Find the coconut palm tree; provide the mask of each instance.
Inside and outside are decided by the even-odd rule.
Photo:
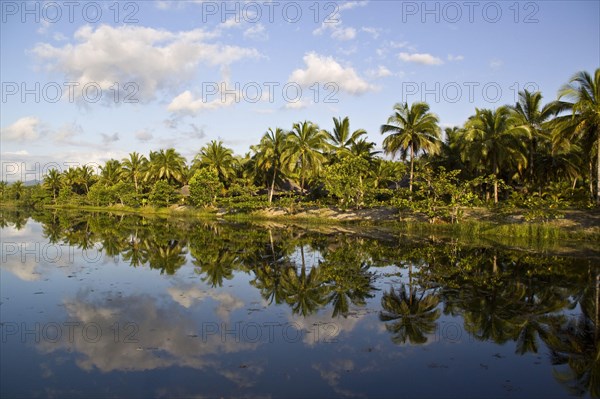
[[[413,344],[422,344],[427,342],[426,334],[431,334],[435,331],[436,325],[436,321],[440,315],[440,310],[436,308],[439,302],[439,298],[434,294],[426,295],[424,290],[418,298],[416,292],[411,292],[410,294],[403,284],[398,290],[391,289],[383,294],[381,301],[383,310],[380,313],[380,320],[386,322],[391,321],[391,323],[386,323],[386,330],[393,334],[392,341],[397,344],[403,344],[408,341]]]
[[[410,155],[410,172],[409,189],[412,193],[414,170],[414,158],[419,151],[425,151],[429,153],[438,153],[440,146],[440,140],[441,132],[438,125],[439,119],[436,115],[430,112],[430,108],[428,104],[423,102],[416,102],[409,107],[408,103],[397,103],[394,107],[394,114],[389,117],[387,123],[381,126],[381,134],[390,134],[383,140],[383,146],[385,153],[394,156],[399,152],[403,159]]]
[[[483,109],[476,109],[476,114],[470,117],[465,126],[465,131],[462,137],[463,143],[463,160],[468,162],[476,168],[482,168],[496,177],[494,181],[494,202],[498,203],[498,182],[501,167],[514,170],[527,164],[526,148],[524,139],[529,138],[529,131],[518,123],[508,107],[503,106],[495,110]]]
[[[332,133],[327,132],[328,138],[331,142],[333,148],[334,148],[337,154],[349,150],[351,146],[359,140],[359,138],[367,133],[364,129],[358,129],[351,133],[350,128],[349,119],[347,116],[344,119],[339,118],[333,118],[334,128]]]
[[[123,158],[122,163],[122,168],[124,173],[124,177],[128,179],[134,183],[136,194],[139,190],[139,182],[142,180],[147,168],[148,161],[145,156],[141,155],[136,152],[130,153],[128,158]]]
[[[313,266],[307,275],[306,271],[306,267],[304,255],[304,245],[300,247],[302,265],[298,275],[296,268],[292,267],[288,268],[284,271],[282,282],[282,289],[285,293],[286,302],[290,305],[294,314],[301,314],[305,317],[313,313],[326,304],[327,300],[328,288],[324,283],[319,267]]]
[[[105,186],[111,186],[117,184],[121,179],[123,172],[121,167],[121,163],[117,160],[112,159],[107,161],[101,168],[101,179]]]
[[[91,185],[92,185],[94,178],[94,172],[91,166],[87,165],[83,165],[77,169],[77,183],[83,187],[85,191],[84,193],[87,194]]]
[[[22,181],[18,180],[11,184],[10,189],[11,189],[15,199],[20,200],[23,194],[24,190],[24,185]]]
[[[48,190],[51,191],[53,198],[54,202],[56,202],[56,198],[59,191],[62,186],[62,180],[60,172],[56,169],[50,169],[44,178],[43,186]]]
[[[0,180],[0,198],[2,198],[3,199],[8,187],[8,183],[7,182],[2,180],[1,182]]]
[[[304,192],[305,182],[310,173],[317,173],[325,162],[326,158],[323,152],[329,148],[327,141],[328,135],[326,131],[320,130],[318,126],[308,121],[300,123],[295,123],[288,137],[288,144],[283,158],[291,165],[299,168],[300,178],[300,185],[302,192]]]
[[[578,141],[582,143],[592,165],[593,154],[595,146],[597,167],[596,194],[596,203],[600,206],[600,67],[595,72],[593,77],[587,72],[583,71],[576,73],[567,84],[562,87],[559,92],[558,111],[570,111],[571,115],[565,115],[556,118],[555,139],[565,138]],[[593,177],[590,172],[590,188]]]
[[[357,141],[351,143],[349,150],[350,154],[355,156],[360,157],[372,163],[375,158],[375,156],[381,152],[375,150],[376,145],[374,142],[370,142],[363,138]]]
[[[183,183],[185,176],[186,162],[185,158],[178,153],[175,149],[171,148],[164,150],[150,152],[148,169],[145,176],[145,180],[165,180],[172,182]]]
[[[205,145],[195,157],[193,167],[198,168],[208,167],[217,172],[221,181],[226,185],[234,175],[234,167],[235,159],[233,155],[233,151],[229,148],[225,147],[221,141],[212,140],[211,142]]]
[[[255,153],[255,165],[257,169],[267,172],[272,174],[268,199],[269,203],[271,203],[278,173],[280,173],[287,168],[286,160],[284,156],[288,143],[287,139],[288,133],[278,127],[274,130],[270,128],[263,136],[259,144],[252,148]]]
[[[508,107],[514,112],[515,122],[528,131],[528,158],[527,173],[529,181],[532,183],[537,175],[535,157],[539,154],[538,149],[540,142],[545,143],[549,141],[548,127],[548,123],[555,114],[556,108],[556,103],[550,103],[542,106],[542,96],[540,92],[531,92],[524,90],[519,93],[518,101],[514,106]]]

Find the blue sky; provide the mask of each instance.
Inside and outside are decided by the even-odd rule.
[[[600,1],[423,2],[419,1],[279,2],[146,1],[142,2],[31,2],[5,1],[1,3],[0,61],[2,86],[1,113],[2,180],[39,178],[50,165],[65,169],[70,165],[101,163],[111,158],[121,159],[133,150],[145,154],[154,149],[174,147],[190,161],[204,144],[220,138],[238,154],[246,153],[269,127],[291,128],[294,122],[310,120],[329,130],[334,116],[349,116],[352,129],[365,128],[373,142],[382,143],[379,127],[391,113],[395,102],[425,100],[439,116],[443,127],[462,124],[475,108],[492,108],[514,102],[519,89],[539,89],[547,101],[555,99],[557,91],[578,70],[592,71],[600,66]]]

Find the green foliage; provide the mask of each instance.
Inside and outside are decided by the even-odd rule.
[[[176,203],[180,200],[181,196],[177,189],[170,185],[167,181],[163,180],[157,180],[154,184],[149,196],[150,204],[156,207],[165,207]]]
[[[205,207],[214,205],[217,197],[223,191],[223,183],[219,180],[219,175],[215,169],[206,167],[201,169],[196,172],[189,182],[190,194],[190,200],[193,205]]]
[[[324,175],[325,187],[328,192],[338,200],[338,204],[342,207],[346,207],[353,206],[358,208],[365,204],[363,200],[366,192],[371,189],[370,185],[367,180],[369,165],[365,159],[351,155],[344,157],[337,163],[326,167]]]
[[[241,179],[236,179],[228,188],[226,191],[225,196],[229,197],[250,196],[255,195],[258,190],[258,188],[252,184],[249,184],[247,180]]]

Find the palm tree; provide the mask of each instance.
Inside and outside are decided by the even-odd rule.
[[[300,169],[301,189],[303,193],[308,172],[314,173],[319,171],[326,158],[323,153],[328,147],[327,141],[328,135],[326,131],[320,130],[318,126],[308,121],[300,123],[295,123],[292,130],[288,136],[288,144],[283,158],[292,165],[296,166]]]
[[[282,282],[282,289],[285,294],[286,301],[292,308],[293,314],[301,314],[305,317],[313,313],[326,304],[327,300],[328,288],[324,283],[319,267],[312,267],[308,274],[306,272],[306,265],[304,255],[304,248],[301,244],[300,249],[302,263],[300,273],[298,275],[296,268],[292,267],[288,268],[284,271]]]
[[[374,142],[370,142],[364,139],[359,140],[351,143],[349,151],[352,155],[363,158],[371,163],[376,155],[381,152],[375,150],[376,145]]]
[[[381,302],[383,310],[380,313],[380,320],[385,322],[393,321],[385,325],[387,330],[393,334],[392,341],[397,344],[403,344],[408,341],[413,344],[422,344],[427,342],[427,338],[424,334],[431,334],[435,331],[436,325],[436,321],[440,315],[440,310],[436,308],[440,299],[435,295],[425,295],[425,290],[418,298],[416,292],[408,292],[403,284],[398,290],[391,289],[383,294]]]
[[[78,186],[78,173],[76,168],[70,167],[70,168],[64,171],[62,175],[63,175],[63,182],[64,186],[69,188],[72,192],[79,193]]]
[[[62,181],[60,172],[56,169],[50,169],[44,178],[43,184],[46,189],[52,192],[54,202],[56,202],[56,197],[62,185]]]
[[[8,183],[7,182],[2,180],[1,182],[0,180],[0,198],[2,198],[3,199],[8,187]]]
[[[271,204],[278,172],[279,173],[287,166],[285,161],[284,154],[288,143],[287,139],[288,133],[278,127],[274,131],[270,128],[263,136],[258,146],[254,147],[256,163],[256,168],[268,172],[272,173],[272,175],[268,199]]]
[[[144,174],[146,171],[148,162],[146,158],[136,152],[130,153],[128,158],[124,158],[122,161],[122,167],[125,177],[133,181],[136,193],[138,193],[139,189],[138,182],[142,179]]]
[[[515,106],[509,107],[514,113],[516,123],[527,130],[529,134],[528,147],[528,177],[531,183],[537,177],[535,157],[538,153],[538,145],[540,141],[547,142],[548,138],[547,129],[548,121],[555,115],[556,103],[551,103],[541,106],[542,96],[540,92],[530,92],[526,90],[520,92],[518,101]]]
[[[101,168],[101,178],[106,186],[111,186],[116,184],[120,181],[123,171],[120,162],[117,160],[112,159],[107,161]]]
[[[161,180],[163,179],[172,182],[182,183],[185,179],[186,162],[184,157],[179,154],[175,149],[171,148],[165,150],[162,149],[158,151],[150,153],[149,166],[145,176],[145,180]]]
[[[507,166],[518,166],[527,164],[526,150],[523,138],[529,138],[529,133],[527,129],[517,124],[517,120],[512,116],[509,108],[504,106],[495,110],[483,109],[476,109],[476,114],[470,117],[465,126],[465,131],[462,138],[464,142],[463,159],[478,167],[482,167],[495,176],[494,185],[494,202],[498,203],[498,179],[501,168]]]
[[[570,110],[572,115],[557,117],[556,136],[571,139],[575,139],[584,143],[591,165],[594,143],[595,142],[597,162],[596,201],[600,206],[600,67],[595,71],[593,79],[589,72],[581,71],[574,75],[568,83],[559,90],[558,110]],[[590,182],[594,179],[590,173]]]
[[[233,156],[233,151],[223,145],[222,141],[217,141],[213,140],[202,148],[195,158],[193,167],[196,168],[208,167],[218,173],[220,180],[226,185],[234,173],[234,167],[235,159]]]
[[[333,118],[334,125],[334,129],[332,133],[327,133],[328,137],[331,142],[334,149],[339,153],[349,150],[352,145],[358,141],[361,136],[366,135],[366,131],[363,129],[358,129],[351,133],[350,131],[349,118],[345,117],[342,121],[341,117]]]
[[[16,200],[20,200],[23,194],[24,189],[24,185],[22,181],[20,180],[16,180],[10,187]]]
[[[88,165],[83,165],[77,169],[77,181],[85,190],[85,194],[87,194],[94,178],[94,173],[92,167]]]
[[[440,147],[440,140],[441,132],[438,125],[439,119],[436,115],[430,112],[430,108],[428,104],[423,102],[416,102],[409,107],[408,103],[397,103],[394,107],[394,114],[389,117],[387,123],[381,126],[381,134],[391,133],[383,140],[383,145],[385,153],[394,156],[399,152],[404,160],[409,152],[410,157],[410,172],[409,189],[412,193],[414,170],[414,159],[416,154],[421,150],[436,154]]]

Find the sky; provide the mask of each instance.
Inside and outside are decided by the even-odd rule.
[[[369,139],[381,145],[380,127],[393,112],[394,103],[427,101],[443,127],[460,125],[478,108],[494,108],[516,102],[518,90],[540,90],[547,102],[556,99],[558,89],[580,70],[592,72],[600,66],[600,1],[441,1],[372,1],[312,1],[120,1],[1,1],[0,76],[2,84],[0,110],[2,180],[40,180],[50,168],[60,169],[87,164],[95,168],[110,158],[121,159],[134,151],[142,153],[173,147],[190,161],[210,140],[221,140],[237,154],[245,155],[269,128],[291,129],[294,123],[309,120],[331,131],[334,117],[349,117],[351,130],[367,129]]]

